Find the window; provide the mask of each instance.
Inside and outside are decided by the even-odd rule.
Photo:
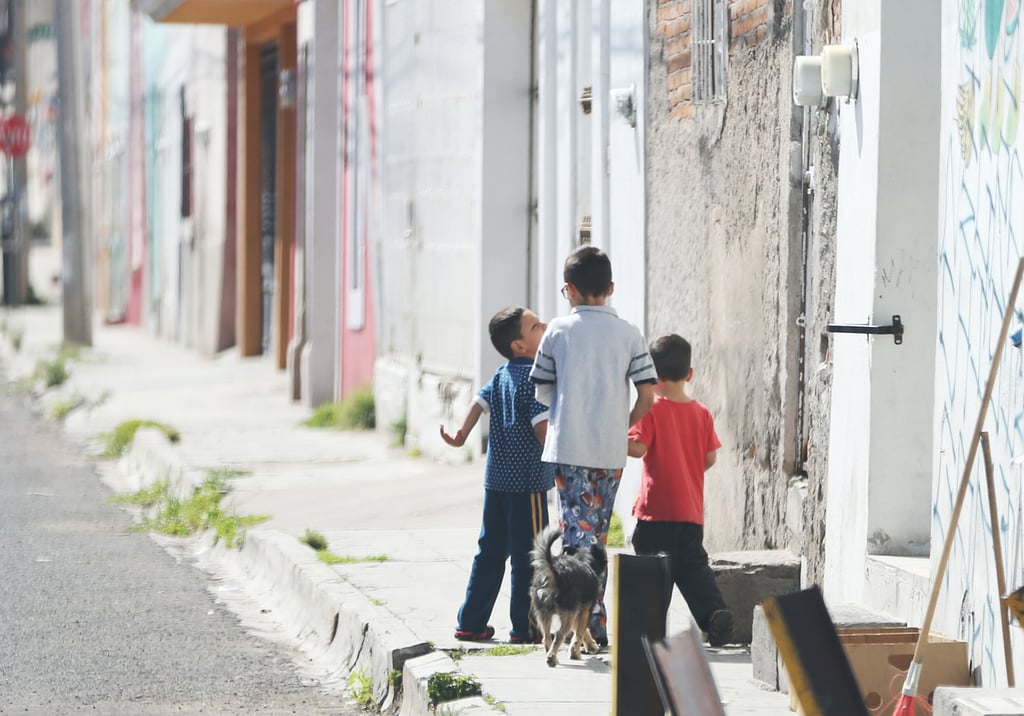
[[[708,103],[725,98],[725,67],[728,43],[728,8],[726,0],[694,0],[692,23],[692,69],[693,99],[695,103]]]

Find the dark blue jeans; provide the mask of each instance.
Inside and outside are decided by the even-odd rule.
[[[703,546],[703,525],[686,522],[652,522],[639,520],[631,540],[637,555],[648,555],[664,552],[669,554],[673,581],[680,591],[701,630],[707,630],[709,617],[717,610],[727,608],[715,581],[713,570],[709,567],[709,558]]]
[[[547,492],[531,493],[508,493],[487,489],[485,493],[482,525],[478,541],[478,551],[474,559],[464,601],[458,613],[458,629],[481,633],[485,629],[492,612],[504,577],[506,560],[511,559],[511,588],[510,617],[512,625],[512,636],[526,640],[530,637],[529,609],[530,603],[529,589],[532,576],[530,556],[536,534],[548,525]]]

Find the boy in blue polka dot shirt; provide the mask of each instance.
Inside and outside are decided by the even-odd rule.
[[[440,426],[441,437],[451,446],[461,447],[483,412],[489,412],[489,429],[482,525],[464,601],[458,613],[457,640],[480,641],[493,638],[494,628],[488,624],[504,576],[506,559],[511,561],[510,643],[539,643],[541,637],[531,628],[529,587],[532,576],[530,554],[536,534],[548,524],[547,492],[554,484],[553,471],[541,461],[547,425],[548,408],[536,400],[529,376],[538,347],[546,326],[534,312],[522,307],[510,307],[499,312],[490,320],[489,331],[493,345],[508,361],[495,372],[490,382],[478,392],[460,428],[451,436]]]

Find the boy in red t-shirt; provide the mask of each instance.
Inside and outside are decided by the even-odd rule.
[[[705,406],[687,395],[685,384],[692,379],[691,348],[688,342],[676,334],[660,336],[651,344],[650,351],[658,377],[657,396],[653,407],[629,432],[629,456],[643,458],[641,486],[632,513],[638,520],[632,539],[636,554],[667,553],[670,557],[673,580],[685,599],[697,623],[707,633],[710,646],[720,646],[732,640],[733,619],[716,584],[703,543],[704,472],[715,463],[717,450],[721,444],[715,432],[711,414]]]

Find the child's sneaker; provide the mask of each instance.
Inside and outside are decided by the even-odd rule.
[[[482,631],[476,632],[468,630],[458,629],[454,632],[454,636],[457,640],[464,641],[484,641],[492,639],[495,633],[493,626],[487,625]]]
[[[514,645],[543,644],[543,637],[538,633],[531,633],[525,637],[515,634],[510,634],[509,643]]]
[[[708,643],[713,647],[719,647],[731,642],[733,638],[733,616],[730,610],[724,609],[720,609],[712,613],[708,620],[707,635],[708,633]]]

